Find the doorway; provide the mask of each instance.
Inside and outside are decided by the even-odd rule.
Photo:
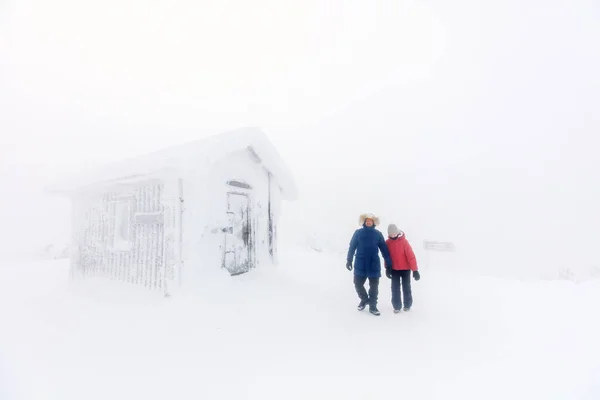
[[[223,267],[232,275],[239,275],[247,272],[254,267],[254,242],[253,237],[250,198],[248,194],[236,192],[229,192],[227,195],[227,204],[228,226],[225,230],[225,241],[223,263]]]

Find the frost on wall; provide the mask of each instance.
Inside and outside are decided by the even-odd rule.
[[[268,260],[269,255],[267,231],[268,227],[267,205],[268,199],[267,173],[261,164],[247,148],[230,154],[206,168],[206,182],[199,185],[203,196],[186,198],[186,201],[191,200],[186,208],[195,211],[184,216],[190,223],[186,226],[201,225],[203,233],[197,234],[188,229],[185,233],[188,244],[198,238],[198,244],[190,245],[190,253],[194,255],[193,263],[199,271],[218,271],[219,267],[231,275],[238,275],[259,267]]]
[[[113,249],[120,251],[130,251],[132,246],[131,229],[131,207],[130,202],[126,201],[115,203],[115,227],[113,235]]]
[[[139,284],[151,289],[166,290],[166,280],[174,278],[173,268],[167,269],[166,255],[172,253],[174,245],[173,235],[165,237],[165,209],[169,210],[168,214],[171,219],[174,211],[162,206],[163,188],[162,182],[152,181],[93,196],[80,197],[74,200],[75,205],[74,220],[75,224],[74,241],[76,248],[72,263],[72,273],[74,277],[83,278],[91,276],[101,276],[134,284]]]

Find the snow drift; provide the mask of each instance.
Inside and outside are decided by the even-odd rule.
[[[571,282],[528,282],[452,274],[421,268],[423,279],[413,285],[416,305],[410,313],[392,315],[387,279],[382,281],[379,319],[357,311],[350,273],[343,268],[343,257],[327,252],[317,253],[303,247],[286,245],[281,264],[233,278],[218,273],[212,276],[195,292],[168,300],[135,286],[102,280],[90,280],[77,285],[68,285],[65,260],[18,265],[3,265],[0,269],[0,312],[3,322],[0,338],[2,382],[10,382],[12,393],[1,398],[9,400],[61,399],[221,399],[386,398],[400,396],[415,399],[596,399],[599,394],[597,382],[600,371],[600,327],[595,320],[600,290],[597,280],[579,285]]]

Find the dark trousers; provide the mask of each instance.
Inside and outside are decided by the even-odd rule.
[[[397,310],[402,309],[403,304],[404,302],[404,307],[408,308],[412,307],[413,299],[412,300],[411,281],[411,270],[392,270],[391,286],[392,296],[392,303],[393,307]],[[402,297],[401,295],[400,288],[402,287]],[[403,296],[404,301],[405,302],[401,301]]]
[[[362,302],[368,302],[370,308],[374,308],[377,306],[378,294],[379,278],[370,278],[358,276],[354,275],[354,285],[357,293],[359,297]],[[369,290],[368,295],[364,286],[368,278],[369,282]]]

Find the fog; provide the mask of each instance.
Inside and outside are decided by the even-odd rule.
[[[596,242],[600,236],[600,162],[597,156],[600,138],[600,7],[596,1],[370,1],[327,0],[183,2],[104,1],[96,4],[78,1],[0,0],[0,252],[33,251],[49,243],[69,240],[68,201],[43,195],[43,186],[64,175],[242,126],[259,126],[269,136],[295,174],[302,198],[284,206],[286,228],[298,235],[313,235],[343,251],[362,211],[377,213],[385,226],[393,222],[405,231],[422,258],[422,239],[451,241],[456,245],[455,266],[517,277],[568,267],[600,265]]]

